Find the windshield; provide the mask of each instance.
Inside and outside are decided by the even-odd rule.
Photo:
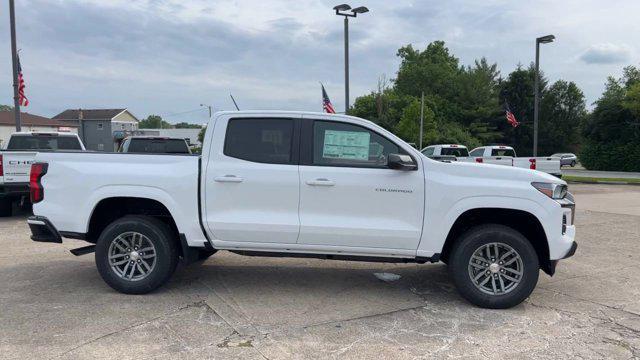
[[[445,156],[447,155],[451,155],[457,157],[468,157],[469,155],[468,150],[465,148],[456,147],[458,148],[442,148],[441,151],[441,155]]]
[[[73,136],[43,135],[20,135],[11,137],[6,150],[82,150],[80,143],[77,137]]]
[[[133,153],[161,153],[184,154],[191,154],[185,140],[181,139],[158,139],[150,138],[148,139],[131,139],[130,143],[126,152]]]

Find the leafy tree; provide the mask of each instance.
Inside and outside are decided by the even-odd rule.
[[[541,103],[539,125],[539,153],[548,155],[557,152],[563,152],[576,151],[580,141],[580,131],[587,114],[584,95],[575,83],[558,80],[546,91]]]
[[[185,122],[180,122],[173,125],[174,128],[179,129],[186,129],[190,128],[193,129],[197,129],[202,128],[202,126],[197,124],[193,124]]]
[[[13,106],[5,105],[0,104],[0,111],[13,111],[14,109],[14,107]]]
[[[141,120],[139,123],[139,128],[142,129],[148,129],[169,128],[173,128],[173,125],[163,120],[161,116],[157,115],[150,115],[145,119]]]
[[[596,106],[591,115],[587,117],[583,131],[585,142],[581,152],[581,161],[585,167],[595,170],[640,171],[640,124],[640,115],[635,111],[640,107],[637,87],[640,82],[640,71],[635,67],[624,68],[624,76],[619,79],[609,77],[602,96],[595,102]]]
[[[405,106],[400,122],[396,125],[395,133],[404,140],[417,146],[420,144],[419,138],[420,132],[420,119],[421,105],[420,100],[414,99],[406,108]],[[436,130],[435,116],[432,110],[425,106],[424,112],[423,131],[423,145],[433,143],[438,138],[438,134]]]
[[[205,143],[204,142],[204,138],[206,130],[206,127],[203,127],[200,131],[198,135],[198,139],[201,144]]]

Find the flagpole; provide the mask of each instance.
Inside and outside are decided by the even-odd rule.
[[[423,134],[424,114],[424,90],[421,95],[421,104],[420,121],[419,148],[418,150],[422,151],[423,141]]]
[[[17,56],[16,34],[15,21],[15,9],[14,0],[9,0],[10,14],[11,42],[11,43],[13,74],[14,102],[14,112],[16,129],[17,133],[21,131],[20,104],[19,98],[18,81]]]

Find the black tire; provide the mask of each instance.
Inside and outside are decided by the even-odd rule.
[[[166,283],[174,272],[176,268],[178,260],[177,243],[176,236],[167,225],[155,218],[144,216],[125,216],[108,225],[101,234],[96,245],[95,259],[97,268],[104,281],[115,290],[127,294],[143,294],[151,292]],[[143,235],[155,246],[155,264],[145,277],[136,281],[125,279],[117,274],[109,262],[109,251],[111,244],[121,235],[130,232],[135,232]]]
[[[537,284],[539,273],[539,262],[537,254],[530,242],[519,232],[507,226],[494,224],[488,224],[475,227],[462,234],[454,245],[449,261],[449,270],[459,292],[466,300],[482,308],[499,309],[509,308],[519,304],[531,294]],[[516,251],[521,258],[522,274],[519,281],[510,291],[500,294],[496,294],[493,288],[494,294],[489,294],[481,290],[474,284],[470,269],[475,269],[470,263],[472,255],[482,246],[491,243],[499,243],[504,244]],[[492,274],[487,269],[486,274]],[[475,274],[480,274],[481,270]],[[497,269],[495,271],[503,272]]]
[[[12,216],[12,203],[11,199],[0,199],[0,217],[8,217]]]
[[[576,161],[574,161],[576,160],[572,161],[570,165],[571,167],[575,167],[576,165]]]

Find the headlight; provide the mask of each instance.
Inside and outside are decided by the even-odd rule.
[[[539,182],[531,182],[532,186],[542,193],[549,197],[549,198],[557,200],[565,198],[567,194],[568,190],[566,185],[562,184],[549,183]]]

